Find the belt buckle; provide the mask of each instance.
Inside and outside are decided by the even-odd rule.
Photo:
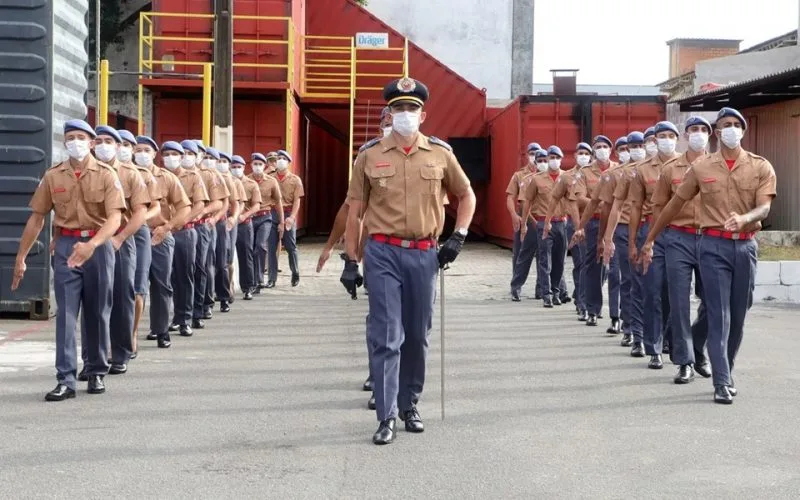
[[[731,239],[735,240],[739,240],[741,237],[741,233],[735,232],[736,233],[731,233]]]
[[[83,237],[90,237],[90,231],[85,230],[81,230],[80,232],[80,236]]]
[[[401,240],[400,246],[407,249],[412,247],[411,246],[412,242],[409,240],[404,240]]]

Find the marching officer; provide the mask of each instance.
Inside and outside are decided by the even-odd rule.
[[[655,126],[651,126],[646,129],[644,133],[646,159],[650,159],[657,155],[658,151],[657,140],[655,136]]]
[[[152,258],[152,246],[150,229],[146,222],[134,234],[134,242],[136,249],[136,268],[134,278],[134,291],[135,295],[134,318],[131,344],[133,348],[131,359],[137,357],[138,347],[138,326],[144,311],[145,298],[148,293],[148,279]],[[122,142],[117,158],[124,164],[135,165],[146,187],[151,202],[145,214],[145,222],[149,221],[161,213],[161,195],[155,178],[149,169],[152,164],[152,160],[145,166],[138,165],[134,158],[134,149],[137,144],[137,140],[133,134],[125,129],[119,131]]]
[[[172,280],[174,291],[174,314],[170,331],[179,331],[181,336],[189,337],[193,335],[192,325],[195,288],[200,285],[195,281],[198,246],[197,222],[203,217],[209,197],[202,178],[196,168],[196,145],[187,152],[180,143],[168,141],[162,145],[161,154],[165,168],[176,175],[191,203],[191,209],[187,223],[173,233],[175,241]]]
[[[537,238],[532,238],[528,240],[527,244],[523,244],[520,231],[522,223],[521,210],[519,203],[524,177],[538,172],[536,165],[536,152],[542,149],[538,143],[532,141],[527,148],[527,163],[513,174],[506,190],[507,197],[506,206],[511,218],[514,235],[512,251],[512,266],[511,297],[513,302],[520,302],[520,290],[526,281],[537,250]],[[533,221],[527,220],[526,225],[526,231],[532,231],[536,229]],[[536,294],[540,291],[537,285]]]
[[[560,297],[564,291],[559,289],[561,283],[566,253],[566,213],[563,206],[547,221],[547,209],[550,203],[550,194],[562,173],[560,168],[563,154],[559,146],[550,146],[547,151],[548,165],[547,171],[538,173],[529,178],[524,192],[519,196],[523,200],[522,217],[527,221],[532,217],[536,225],[536,235],[527,235],[527,227],[520,230],[523,241],[529,238],[537,238],[537,277],[541,277],[540,284],[540,294],[545,308],[551,308],[555,305],[561,305]]]
[[[742,148],[741,140],[747,128],[747,122],[740,112],[732,108],[723,108],[718,112],[715,132],[720,142],[720,150],[695,161],[689,169],[671,200],[664,208],[651,229],[641,250],[645,268],[652,262],[656,238],[667,225],[675,219],[684,205],[700,194],[700,223],[703,233],[699,243],[699,261],[708,321],[708,348],[715,390],[714,401],[721,404],[731,404],[738,393],[731,373],[743,336],[743,328],[747,311],[751,305],[757,261],[757,244],[754,239],[755,233],[761,229],[761,223],[769,214],[772,202],[776,195],[776,174],[769,161]]]
[[[107,126],[98,126],[95,130],[95,157],[112,167],[121,181],[127,209],[123,212],[120,228],[110,240],[115,251],[115,260],[113,290],[113,302],[110,319],[111,366],[108,374],[123,374],[127,372],[127,364],[134,350],[132,334],[134,326],[135,304],[135,279],[137,258],[135,242],[133,236],[145,224],[150,198],[146,186],[138,169],[131,164],[120,162],[117,158],[123,137],[114,128]],[[84,328],[82,338],[88,328]]]
[[[384,88],[384,97],[392,112],[393,133],[379,141],[374,140],[357,156],[348,192],[349,208],[346,236],[347,259],[341,281],[352,295],[361,281],[358,272],[359,221],[363,214],[369,237],[364,249],[365,270],[370,284],[368,334],[371,346],[371,371],[375,379],[376,412],[380,425],[373,437],[374,444],[390,444],[395,438],[395,420],[399,413],[408,432],[422,432],[424,427],[416,406],[424,384],[429,325],[432,318],[437,270],[453,261],[461,250],[475,207],[475,198],[467,178],[449,146],[441,140],[424,136],[418,129],[426,117],[423,106],[428,97],[428,90],[422,83],[412,79],[404,78],[390,83]],[[456,229],[438,253],[434,251],[444,215],[443,205],[445,188],[459,198]]]
[[[126,206],[121,182],[111,167],[95,160],[91,153],[95,132],[84,120],[68,120],[64,125],[65,146],[70,159],[47,170],[35,191],[29,206],[32,210],[20,240],[11,288],[16,290],[24,276],[26,265],[25,260],[41,230],[50,211],[54,211],[53,223],[56,234],[53,262],[55,298],[57,303],[56,322],[56,354],[57,386],[44,397],[48,401],[60,401],[75,397],[77,368],[76,329],[79,312],[83,315],[84,339],[87,346],[87,360],[88,392],[93,395],[105,392],[104,376],[108,373],[109,323],[112,305],[114,270],[114,250],[110,240],[120,226],[122,213]]]
[[[627,136],[623,136],[618,138],[615,142],[614,148],[620,165],[624,165],[630,161],[630,155],[627,140]]]
[[[672,334],[671,355],[672,361],[680,367],[674,379],[675,384],[687,384],[693,380],[696,366],[697,372],[706,377],[710,377],[711,373],[704,353],[707,336],[707,321],[704,302],[699,307],[697,320],[693,328],[690,319],[690,294],[692,274],[694,274],[696,295],[703,300],[702,283],[697,256],[698,245],[702,234],[700,224],[700,198],[696,196],[690,203],[686,203],[665,232],[665,258],[670,309],[670,322]],[[689,148],[682,156],[664,163],[652,197],[654,213],[659,213],[674,195],[684,176],[693,163],[705,155],[712,126],[703,117],[693,116],[686,122],[684,135],[688,141]]]
[[[285,227],[280,237],[282,244],[288,255],[291,274],[291,286],[296,287],[299,283],[298,254],[296,244],[297,217],[299,214],[301,199],[304,195],[302,180],[288,169],[292,160],[290,154],[283,150],[277,150],[275,178],[278,182],[281,196],[280,203],[273,206],[273,213],[272,220],[273,228],[269,235],[269,282],[274,284],[277,279],[278,261],[278,244],[279,232],[276,226],[280,223]],[[278,217],[278,212],[282,212],[282,216]]]
[[[224,216],[216,224],[217,237],[214,258],[215,277],[214,282],[216,295],[220,302],[220,312],[225,313],[230,311],[229,304],[231,300],[229,279],[227,263],[229,250],[228,245],[230,234],[238,218],[239,212],[239,194],[230,172],[231,156],[224,152],[220,152],[220,159],[217,163],[217,172],[222,179],[229,193],[228,202],[228,209]]]
[[[604,251],[604,264],[609,265],[613,259],[617,259],[620,271],[620,316],[622,320],[622,331],[623,335],[620,345],[629,348],[634,342],[643,344],[643,307],[641,286],[636,286],[635,264],[628,259],[630,204],[627,198],[628,182],[632,169],[646,158],[643,132],[633,131],[626,138],[630,158],[629,162],[614,170],[603,185],[598,198],[603,204],[602,216],[606,219],[603,247]],[[625,195],[616,199],[615,194],[622,183],[625,183]]]
[[[655,156],[637,165],[631,172],[629,199],[631,204],[630,233],[637,233],[640,223],[645,226],[644,233],[646,234],[653,219],[652,196],[663,166],[666,162],[679,156],[675,151],[679,134],[677,127],[669,121],[661,121],[656,124],[654,129],[658,152]],[[665,255],[665,241],[663,237],[656,240],[655,263],[644,276],[644,304],[645,316],[643,337],[645,354],[650,357],[649,369],[663,369],[662,352],[666,344],[669,344],[668,326],[669,312]],[[635,242],[628,242],[633,244],[629,253],[629,260],[637,262]],[[632,354],[638,357],[639,351],[635,345]]]
[[[269,269],[269,279],[265,286],[263,282],[268,259],[272,261],[269,255],[271,233],[273,229],[279,232],[282,238],[284,227],[283,210],[276,210],[275,216],[273,208],[281,204],[281,191],[277,180],[272,176],[264,173],[268,159],[259,153],[252,153],[252,173],[249,177],[258,185],[261,200],[259,210],[254,213],[252,223],[254,234],[254,280],[256,284],[255,293],[260,293],[261,288],[273,288],[277,279],[277,264]],[[278,218],[279,223],[273,228],[273,216]]]
[[[267,153],[266,160],[266,168],[265,172],[266,174],[274,177],[275,173],[276,173],[277,167],[278,153],[273,151]]]
[[[210,200],[205,208],[202,218],[196,226],[198,235],[198,252],[196,259],[194,304],[193,313],[192,327],[200,329],[206,327],[203,320],[212,318],[212,310],[214,303],[213,292],[214,286],[216,246],[217,242],[217,222],[227,216],[230,194],[224,180],[220,177],[216,167],[221,158],[219,151],[211,147],[206,147],[205,156],[198,172],[203,180]]]
[[[134,151],[134,161],[138,167],[148,169],[155,180],[157,194],[152,196],[160,201],[160,212],[147,220],[150,232],[148,237],[151,242],[151,261],[149,267],[149,288],[151,300],[150,309],[150,332],[146,339],[157,340],[158,348],[169,348],[171,344],[168,328],[170,324],[170,305],[173,301],[172,271],[175,242],[172,233],[179,230],[187,223],[191,209],[189,200],[177,177],[167,169],[158,168],[154,163],[158,148],[157,143],[152,138],[145,136],[137,136]]]
[[[254,291],[258,283],[256,279],[256,267],[254,263],[254,229],[253,218],[261,209],[261,193],[258,182],[249,177],[244,176],[245,163],[243,158],[235,156],[233,166],[231,171],[234,178],[240,181],[243,192],[242,200],[243,210],[238,219],[238,225],[236,241],[236,249],[239,265],[239,283],[244,296],[244,300],[252,300]],[[261,155],[257,153],[253,155]]]
[[[242,156],[236,155],[231,156],[230,174],[236,195],[236,199],[238,204],[238,211],[233,219],[233,226],[229,233],[229,238],[227,246],[227,270],[228,296],[232,303],[235,299],[234,274],[235,271],[234,258],[238,236],[238,231],[241,215],[245,212],[246,208],[247,197],[242,180],[246,163]],[[235,175],[235,169],[241,169],[241,176]]]

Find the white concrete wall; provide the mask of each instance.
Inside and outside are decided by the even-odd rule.
[[[417,2],[390,0],[369,0],[368,10],[479,88],[487,88],[487,99],[506,99],[511,97],[512,51],[512,22],[513,0],[429,0]]]
[[[777,261],[767,262],[763,261],[758,263],[754,293],[754,302],[769,303],[800,303],[800,261]]]

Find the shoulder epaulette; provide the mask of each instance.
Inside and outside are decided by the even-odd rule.
[[[380,142],[382,138],[374,138],[372,139],[361,146],[358,151],[360,153],[374,146]]]
[[[765,160],[767,159],[762,156],[758,155],[752,152],[748,151],[747,153],[751,158],[756,159]]]
[[[99,166],[109,170],[115,173],[116,173],[116,170],[111,166],[106,163],[102,162],[103,161],[96,160],[96,164]]]
[[[429,141],[433,144],[435,144],[444,148],[452,152],[453,150],[451,146],[449,144],[434,136],[430,136]]]

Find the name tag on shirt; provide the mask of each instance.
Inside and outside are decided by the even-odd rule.
[[[387,162],[380,162],[376,164],[376,168],[383,168],[391,166],[391,163]]]

